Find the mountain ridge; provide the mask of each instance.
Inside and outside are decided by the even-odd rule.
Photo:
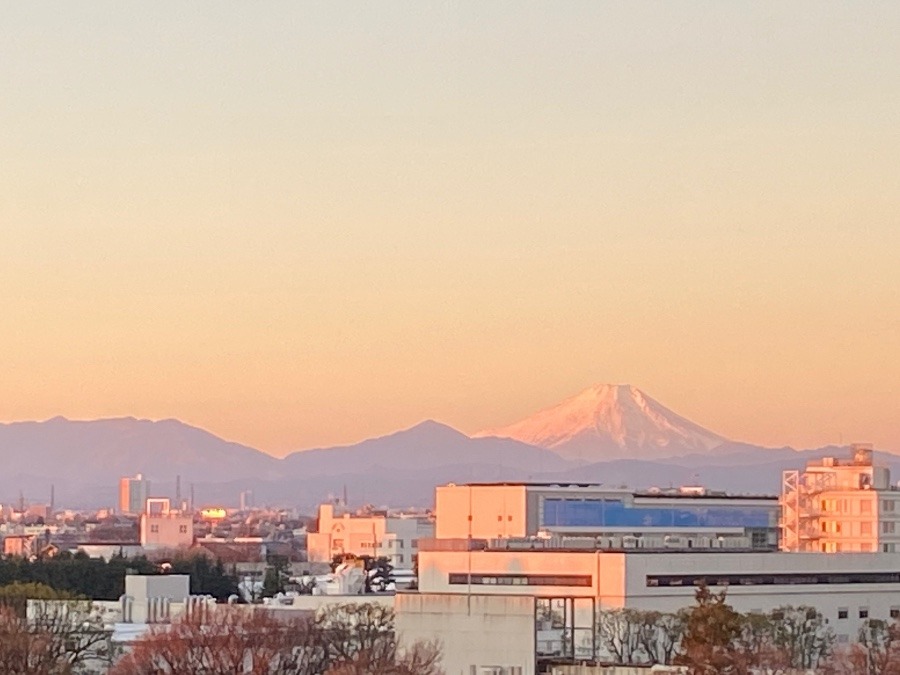
[[[626,384],[599,384],[588,388],[554,405],[544,408],[525,418],[504,427],[489,428],[476,433],[475,437],[505,437],[553,450],[570,459],[592,462],[608,459],[661,459],[682,454],[708,454],[732,441],[706,429],[669,409],[636,387]]]

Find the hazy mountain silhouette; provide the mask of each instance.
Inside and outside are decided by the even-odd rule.
[[[58,503],[76,506],[114,505],[119,477],[141,473],[150,480],[153,495],[174,496],[176,476],[181,477],[182,495],[187,497],[190,484],[194,484],[198,503],[218,501],[234,505],[241,490],[254,489],[258,504],[278,499],[280,503],[312,505],[332,494],[341,494],[344,485],[353,486],[356,497],[383,503],[423,503],[436,484],[457,481],[525,480],[542,473],[564,470],[571,464],[550,451],[507,439],[473,439],[433,420],[384,437],[367,440],[355,445],[297,452],[281,460],[254,449],[223,440],[207,432],[175,420],[152,421],[127,418],[77,422],[58,417],[44,422],[0,424],[0,456],[5,470],[0,474],[0,500],[15,501],[21,490],[29,500],[46,501],[54,484]]]
[[[175,420],[152,421],[127,418],[75,422],[59,417],[47,421],[0,424],[0,501],[14,502],[22,491],[28,501],[46,502],[54,484],[59,506],[86,507],[115,505],[118,478],[141,472],[151,481],[153,496],[174,496],[176,476],[180,476],[183,497],[194,483],[198,504],[236,505],[239,491],[252,488],[257,503],[312,507],[323,500],[349,491],[352,505],[368,502],[380,505],[432,505],[434,486],[450,482],[511,481],[594,482],[616,487],[646,488],[701,484],[711,489],[772,494],[779,492],[782,470],[802,467],[807,459],[829,455],[847,457],[848,449],[831,447],[799,452],[789,448],[769,449],[727,440],[675,414],[633,387],[600,385],[513,426],[486,432],[474,439],[436,421],[426,421],[408,429],[351,445],[300,451],[280,459]],[[875,459],[900,477],[900,456],[879,452]],[[550,448],[488,434],[514,435],[545,444]]]

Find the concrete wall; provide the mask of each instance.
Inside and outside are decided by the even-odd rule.
[[[435,510],[436,520],[435,537],[440,538],[463,538],[490,539],[508,537],[522,537],[528,534],[529,525],[527,521],[526,489],[524,485],[448,485],[437,487],[435,493],[436,506]]]
[[[471,675],[472,669],[479,675],[488,667],[503,667],[511,675],[534,675],[534,601],[531,597],[473,595],[469,596],[417,593],[400,593],[395,598],[396,622],[401,645],[407,646],[418,640],[430,641],[439,638],[443,654],[443,667],[446,675]]]
[[[189,514],[169,513],[154,515],[143,513],[140,520],[140,541],[142,546],[150,548],[178,548],[191,546],[193,542],[193,517]]]
[[[472,583],[472,593],[496,595],[525,594],[538,596],[599,597],[618,607],[624,600],[624,562],[626,554],[613,552],[513,551],[421,551],[419,555],[419,587],[422,592],[464,593],[468,591],[467,584],[450,584],[450,574],[470,574],[474,577],[485,574],[508,575],[536,575],[562,577],[590,577],[590,583],[584,586],[544,585],[531,583],[511,584],[500,580],[495,584]]]

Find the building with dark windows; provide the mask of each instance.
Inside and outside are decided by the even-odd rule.
[[[740,496],[715,493],[695,487],[635,492],[588,484],[516,483],[474,483],[441,486],[436,489],[436,537],[441,538],[507,539],[512,540],[532,538],[564,539],[574,545],[577,538],[583,539],[581,545],[605,549],[636,548],[739,548],[759,550],[777,549],[779,504],[777,496]]]
[[[536,541],[530,550],[514,549],[502,540],[433,540],[421,542],[419,556],[419,592],[396,595],[397,628],[410,640],[440,635],[444,647],[446,672],[480,672],[486,667],[504,668],[500,672],[528,675],[549,671],[550,664],[609,662],[614,657],[603,650],[598,615],[618,608],[671,613],[693,605],[695,592],[701,584],[727,591],[728,603],[741,612],[770,612],[786,606],[809,606],[821,613],[838,644],[854,642],[866,618],[891,622],[900,617],[900,553],[850,553],[835,555],[765,551],[685,550],[583,550],[559,545],[553,540]]]

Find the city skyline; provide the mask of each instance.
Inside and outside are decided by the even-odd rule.
[[[894,123],[900,104],[899,6],[884,2],[853,8],[835,3],[610,5],[595,4],[486,6],[481,2],[409,7],[270,4],[265,12],[235,3],[189,6],[166,1],[143,7],[100,2],[87,6],[7,6],[0,27],[0,82],[12,95],[0,106],[0,291],[3,301],[0,420],[109,417],[176,418],[279,456],[296,449],[351,443],[435,418],[467,433],[513,422],[598,382],[632,383],[705,428],[737,441],[803,448],[859,440],[900,452],[900,359],[899,226],[900,137]]]

